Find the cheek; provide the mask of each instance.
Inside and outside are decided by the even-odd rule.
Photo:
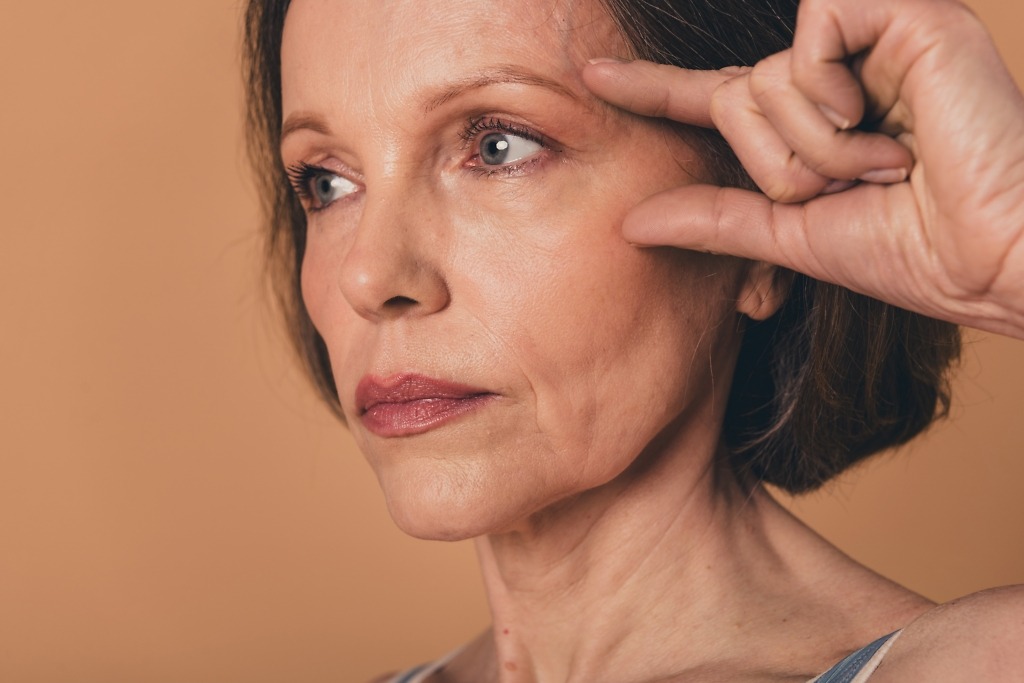
[[[711,374],[708,349],[730,327],[719,324],[730,312],[725,291],[731,269],[709,257],[672,250],[637,249],[624,242],[617,229],[628,205],[602,204],[590,197],[590,201],[557,201],[534,211],[520,210],[511,221],[482,232],[480,241],[463,242],[464,264],[454,272],[470,273],[465,290],[475,293],[476,301],[469,301],[518,372],[534,403],[534,424],[529,426],[550,452],[563,456],[551,460],[549,467],[566,467],[566,476],[604,478],[620,470],[682,407]],[[560,209],[564,205],[592,207],[585,212]],[[509,242],[504,249],[494,249],[500,234]]]
[[[305,249],[300,266],[300,285],[302,298],[308,312],[319,330],[317,319],[324,309],[326,290],[326,286],[331,277],[327,262],[323,255],[322,245],[318,244],[318,236],[313,228],[307,227],[305,238]]]
[[[721,323],[729,314],[718,285],[701,263],[684,263],[682,268],[670,268],[671,259],[646,252],[587,269],[594,282],[551,314],[562,314],[558,325],[542,338],[534,338],[535,356],[544,367],[535,384],[544,388],[543,400],[553,408],[543,411],[555,424],[576,423],[585,433],[566,436],[585,437],[592,449],[599,444],[621,446],[634,453],[689,403],[704,395],[714,371],[710,350],[724,342],[723,336],[730,327]]]
[[[325,343],[342,407],[346,412],[351,409],[351,378],[346,379],[338,374],[339,368],[347,367],[366,369],[366,353],[372,348],[367,344],[359,344],[353,335],[365,332],[361,320],[348,303],[341,288],[339,277],[340,264],[333,255],[329,244],[314,244],[311,239],[307,244],[300,272],[300,287],[303,305],[316,331]],[[359,357],[354,356],[354,352],[359,352]],[[352,415],[347,418],[351,422]]]
[[[300,284],[302,299],[309,317],[317,331],[328,344],[332,357],[343,351],[335,346],[341,339],[338,333],[351,325],[351,309],[347,304],[340,286],[338,271],[340,265],[332,255],[333,246],[326,241],[312,234],[310,230],[300,272]]]
[[[322,261],[316,259],[307,248],[302,263],[300,273],[300,284],[302,300],[310,317],[318,331],[322,330],[322,313],[324,309],[324,301],[326,294],[324,287],[326,280],[327,272]]]

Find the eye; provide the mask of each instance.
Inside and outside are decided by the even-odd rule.
[[[467,121],[466,127],[461,134],[467,149],[473,150],[473,154],[466,164],[470,168],[487,176],[497,173],[514,176],[524,173],[536,162],[542,161],[546,157],[543,153],[551,148],[549,141],[542,135],[529,127],[497,117],[480,116]]]
[[[544,148],[540,143],[521,136],[506,132],[494,132],[483,136],[480,141],[479,152],[480,161],[485,165],[494,166],[502,166],[515,163],[535,154]]]
[[[318,207],[322,208],[357,190],[356,185],[347,179],[329,172],[316,174],[310,181],[312,198]]]
[[[336,201],[354,193],[359,190],[359,186],[350,180],[334,172],[322,167],[301,163],[288,169],[287,173],[296,192],[300,197],[310,203],[310,209],[315,211],[324,209]]]

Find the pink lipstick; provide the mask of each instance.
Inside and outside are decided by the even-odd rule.
[[[382,379],[369,375],[360,380],[356,390],[356,401],[359,417],[368,430],[379,436],[386,437],[408,436],[427,432],[481,407],[495,397],[493,393],[477,388],[413,374],[402,374]]]

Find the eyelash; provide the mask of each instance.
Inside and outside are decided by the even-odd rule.
[[[536,143],[547,149],[551,146],[544,137],[529,129],[495,117],[479,116],[469,120],[460,135],[467,148],[485,134],[496,131],[505,132]],[[286,174],[295,193],[307,206],[307,210],[311,213],[321,211],[331,206],[318,207],[313,204],[313,195],[310,189],[310,183],[319,175],[336,173],[321,166],[302,162],[286,167]],[[499,174],[507,176],[518,175],[527,167],[539,161],[538,155],[534,155],[521,161],[498,167],[478,166],[470,167],[473,172],[489,177]],[[479,158],[478,153],[473,158]]]
[[[333,173],[333,171],[320,166],[309,164],[305,162],[301,162],[287,167],[286,174],[294,191],[299,198],[309,205],[308,210],[313,213],[328,207],[317,207],[312,205],[313,195],[309,188],[313,179],[320,175]]]

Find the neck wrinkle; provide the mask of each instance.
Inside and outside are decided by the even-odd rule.
[[[750,539],[762,536],[760,494],[743,491],[730,473],[722,473],[713,444],[685,447],[673,443],[649,462],[602,487],[560,504],[558,510],[530,529],[478,539],[477,547],[492,613],[499,681],[539,683],[604,680],[649,680],[671,674],[684,651],[673,651],[664,662],[652,656],[651,639],[689,643],[695,666],[708,661],[726,635],[709,636],[708,624],[722,622],[735,634],[735,619],[723,618],[736,606],[745,578],[743,552],[765,546]],[[643,652],[650,661],[638,660]]]

